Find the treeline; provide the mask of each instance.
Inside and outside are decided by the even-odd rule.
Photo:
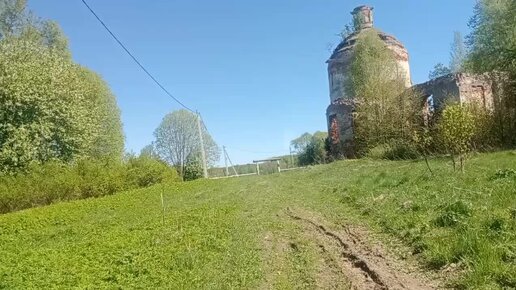
[[[509,0],[491,1],[483,0],[477,2],[474,8],[474,14],[469,23],[471,32],[466,38],[465,46],[460,34],[455,33],[451,51],[450,71],[455,73],[460,72],[479,74],[490,80],[493,84],[493,96],[494,104],[493,108],[487,108],[481,104],[473,102],[462,104],[448,104],[442,112],[436,112],[435,116],[427,126],[418,126],[412,136],[412,142],[423,156],[434,153],[440,154],[445,153],[451,155],[454,166],[464,169],[464,161],[470,151],[489,151],[508,148],[514,148],[516,144],[516,36],[513,32],[516,25],[516,2]]]
[[[57,23],[39,18],[26,8],[26,0],[0,0],[0,213],[58,201],[106,195],[122,190],[146,186],[159,182],[176,180],[178,175],[163,162],[152,158],[124,158],[124,138],[119,109],[116,100],[107,83],[95,72],[74,62],[65,36]]]
[[[0,102],[2,109],[0,113],[0,171],[6,173],[18,172],[27,169],[30,164],[42,164],[49,161],[71,162],[86,158],[110,158],[121,160],[124,147],[124,139],[119,109],[114,96],[105,81],[96,73],[73,62],[66,38],[56,22],[39,20],[25,6],[25,0],[1,0],[2,12],[0,17]]]
[[[516,1],[506,0],[492,1],[484,0],[478,2],[474,9],[474,14],[469,23],[472,31],[467,37],[467,42],[469,53],[465,62],[465,69],[472,72],[489,75],[495,83],[499,85],[498,89],[495,93],[495,111],[489,116],[487,128],[491,134],[490,141],[497,145],[513,148],[516,144],[516,35],[514,29],[516,25]]]

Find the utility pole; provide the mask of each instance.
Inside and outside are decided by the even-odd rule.
[[[224,147],[225,158],[226,157],[232,167],[235,174],[235,176],[239,176],[238,172],[237,172],[235,167],[232,162],[226,150],[225,149]],[[227,166],[226,169],[227,171]]]
[[[203,166],[203,172],[204,178],[208,178],[207,166],[206,159],[206,155],[204,146],[204,142],[203,137],[201,123],[201,117],[198,111],[197,114],[197,121],[199,137],[201,150],[201,154]]]
[[[294,167],[294,163],[293,159],[291,146],[289,146],[290,160],[292,169]]]
[[[225,170],[226,176],[229,176],[228,162],[226,150],[225,146],[223,146],[223,151],[225,163]]]

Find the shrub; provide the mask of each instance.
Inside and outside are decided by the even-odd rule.
[[[178,180],[177,171],[161,161],[148,156],[141,156],[139,157],[134,157],[129,159],[127,166],[127,170],[126,174],[127,182],[137,187],[145,187],[159,183],[164,182]]]
[[[516,170],[512,169],[498,169],[494,175],[491,179],[503,179],[512,177],[516,177]]]
[[[376,146],[369,150],[367,156],[374,159],[402,160],[413,159],[418,159],[419,155],[417,148],[413,145],[405,141],[401,140],[395,140],[388,144],[384,144]]]
[[[69,165],[56,161],[48,162],[42,165],[32,164],[26,172],[13,175],[0,175],[0,214],[37,206],[47,205],[55,202],[111,195],[121,191],[144,187],[163,182],[178,181],[178,176],[175,170],[158,160],[146,157],[133,157],[124,163],[110,159],[100,160],[81,160]]]
[[[385,159],[393,160],[397,160],[416,159],[420,156],[415,146],[407,142],[403,141],[394,141],[387,152],[385,154]]]
[[[453,104],[446,107],[443,112],[438,124],[438,133],[439,139],[445,149],[451,156],[455,170],[456,159],[457,157],[460,164],[460,167],[463,172],[464,168],[465,155],[472,150],[472,139],[474,136],[476,130],[474,117],[469,108],[459,104]]]
[[[318,136],[314,135],[309,142],[302,152],[298,155],[299,164],[303,166],[310,165],[321,164],[325,163],[327,159],[326,142],[326,136]]]
[[[203,168],[201,163],[198,158],[192,158],[186,163],[183,179],[186,181],[190,181],[202,178],[203,176]]]
[[[378,145],[370,149],[367,154],[367,157],[374,159],[384,159],[384,158],[386,154],[389,150],[390,149],[388,144],[380,144],[382,145]]]

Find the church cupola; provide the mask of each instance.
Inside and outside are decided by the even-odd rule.
[[[353,16],[353,22],[355,30],[355,31],[359,31],[366,28],[372,28],[373,26],[373,7],[365,5],[361,5],[363,6],[356,7],[351,13]]]

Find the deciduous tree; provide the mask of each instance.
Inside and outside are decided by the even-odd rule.
[[[455,170],[457,158],[459,162],[461,171],[464,171],[464,164],[466,156],[472,149],[472,139],[475,133],[475,128],[474,117],[468,107],[460,104],[451,104],[444,109],[438,124],[438,134],[440,141],[445,149],[451,156]]]
[[[309,143],[312,137],[312,136],[310,133],[306,132],[297,138],[291,141],[291,145],[297,153],[298,152],[302,152],[306,147]]]
[[[439,63],[435,65],[432,71],[430,71],[429,75],[429,79],[433,79],[450,74],[451,72],[451,70],[443,64],[441,63]]]
[[[475,73],[489,73],[499,87],[495,92],[495,112],[494,116],[500,143],[504,146],[516,146],[516,34],[515,30],[516,24],[516,1],[510,0],[499,0],[495,1],[479,0],[474,9],[474,15],[471,19],[469,25],[472,31],[467,38],[467,42],[470,53],[465,68]]]
[[[157,152],[161,159],[166,161],[178,167],[182,176],[184,176],[188,156],[197,156],[200,152],[200,141],[197,123],[197,115],[186,110],[179,110],[170,113],[165,116],[158,128],[154,131],[155,139],[155,147]],[[203,126],[202,131],[207,160],[209,164],[213,164],[220,159],[220,151],[217,145]]]
[[[462,72],[464,67],[464,63],[467,57],[467,51],[464,42],[464,40],[461,33],[455,30],[454,34],[454,38],[451,49],[450,56],[450,64],[449,68],[452,73],[457,73]]]
[[[300,165],[306,165],[321,164],[326,162],[327,158],[326,145],[325,143],[329,133],[325,132],[318,131],[313,134],[307,133],[302,134],[301,136],[291,141],[298,154],[298,160]]]
[[[31,161],[45,161],[55,158],[67,161],[72,160],[74,156],[86,154],[88,141],[94,133],[88,125],[88,108],[83,105],[84,96],[81,92],[82,85],[80,77],[73,63],[66,61],[46,48],[32,42],[14,38],[9,38],[0,41],[0,101],[2,110],[0,112],[0,162],[3,170],[15,169],[24,167]]]
[[[40,163],[55,159],[67,162],[85,157],[121,159],[124,145],[124,140],[119,110],[114,96],[106,83],[99,75],[84,67],[79,66],[72,61],[67,39],[57,23],[40,19],[27,9],[25,0],[0,0],[0,108],[0,171],[11,171],[26,168],[30,162]]]
[[[114,157],[121,158],[123,147],[123,137],[119,111],[114,97],[104,81],[96,74],[75,64],[57,51],[24,38],[8,37],[0,41],[0,124],[0,171],[10,171],[24,168],[31,162],[39,163],[54,159],[69,161],[84,157]]]
[[[89,122],[88,124],[94,132],[91,141],[87,155],[96,158],[104,158],[121,159],[124,148],[124,137],[121,120],[120,111],[115,98],[108,85],[98,74],[84,67],[76,66],[78,72],[82,82],[82,91],[84,99],[84,105],[90,108],[90,114],[88,114]],[[56,51],[52,50],[61,55],[61,51]]]
[[[17,34],[21,33],[22,29],[27,26],[27,23],[30,22],[30,18],[26,10],[26,0],[0,0],[0,37],[3,38]]]
[[[400,139],[409,140],[416,113],[417,99],[411,94],[406,92],[404,77],[396,61],[394,54],[379,37],[376,31],[372,29],[361,33],[357,42],[352,59],[348,87],[348,94],[355,97],[355,108],[354,127],[355,141],[358,156],[364,154],[371,148],[378,145],[390,143],[391,141]]]

